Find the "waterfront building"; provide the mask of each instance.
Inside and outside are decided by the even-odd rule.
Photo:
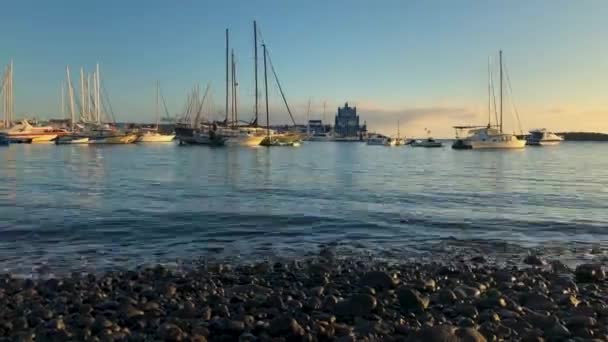
[[[335,124],[334,128],[336,136],[345,137],[360,137],[366,130],[365,125],[360,125],[360,119],[357,113],[357,107],[350,107],[347,102],[344,107],[338,108],[338,112],[335,118]]]

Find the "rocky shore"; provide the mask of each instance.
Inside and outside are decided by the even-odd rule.
[[[532,255],[520,260],[520,266],[495,265],[481,256],[457,258],[444,262],[392,262],[348,257],[338,259],[330,249],[325,249],[316,257],[249,264],[202,263],[187,270],[177,270],[159,266],[136,270],[84,275],[76,274],[53,279],[22,279],[6,275],[0,276],[0,341],[363,341],[608,341],[608,280],[604,266],[598,263],[582,264],[573,270],[558,261],[548,262],[541,257]]]

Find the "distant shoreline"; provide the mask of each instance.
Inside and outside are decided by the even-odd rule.
[[[555,133],[558,135],[564,137],[564,140],[569,141],[608,141],[608,134],[603,133],[581,132],[563,132],[559,133]]]

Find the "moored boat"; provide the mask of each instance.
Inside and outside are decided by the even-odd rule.
[[[560,143],[564,140],[561,136],[559,136],[554,133],[550,132],[545,129],[536,129],[529,131],[530,135],[527,137],[526,142],[527,145],[536,146],[547,146],[556,145]]]
[[[159,129],[160,118],[159,109],[160,85],[158,81],[156,84],[156,93],[155,112],[156,126],[152,129],[146,129],[139,133],[136,142],[141,143],[152,142],[156,143],[163,142],[170,142],[174,140],[175,136],[176,135],[172,133],[168,134],[160,133]]]
[[[89,137],[85,136],[77,135],[65,135],[67,136],[57,137],[55,140],[55,144],[59,145],[76,144],[88,144],[89,142]]]
[[[42,143],[51,141],[59,136],[62,136],[68,134],[66,130],[54,128],[50,126],[33,126],[26,120],[22,120],[22,122],[10,128],[0,131],[9,141],[14,142]]]
[[[439,141],[434,140],[433,138],[429,137],[429,138],[422,140],[415,140],[410,143],[411,146],[414,147],[435,148],[442,147],[443,143]]]

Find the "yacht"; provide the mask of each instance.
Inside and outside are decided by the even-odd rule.
[[[267,130],[266,128],[251,126],[245,126],[223,127],[219,126],[217,131],[219,135],[225,138],[225,145],[230,146],[258,146],[266,138],[267,134]]]
[[[465,144],[470,145],[472,149],[520,149],[525,147],[526,141],[520,139],[514,134],[504,132],[503,127],[503,74],[502,51],[499,51],[500,71],[500,119],[497,126],[492,126],[490,120],[490,110],[488,124],[486,127],[482,128],[473,129],[469,132],[471,135],[465,139]],[[490,82],[488,89],[488,93],[490,94],[492,88],[492,80],[491,73],[489,70]]]
[[[442,147],[443,143],[439,141],[434,140],[433,138],[429,137],[429,138],[422,140],[416,140],[411,142],[410,145],[413,147],[418,147],[433,148]]]
[[[526,142],[527,145],[538,146],[543,146],[556,145],[560,143],[565,139],[555,134],[544,129],[537,129],[535,130],[531,130]]]
[[[368,144],[366,145],[375,145],[382,146],[387,145],[387,140],[391,138],[389,138],[380,134],[370,134],[367,139],[366,143]]]

